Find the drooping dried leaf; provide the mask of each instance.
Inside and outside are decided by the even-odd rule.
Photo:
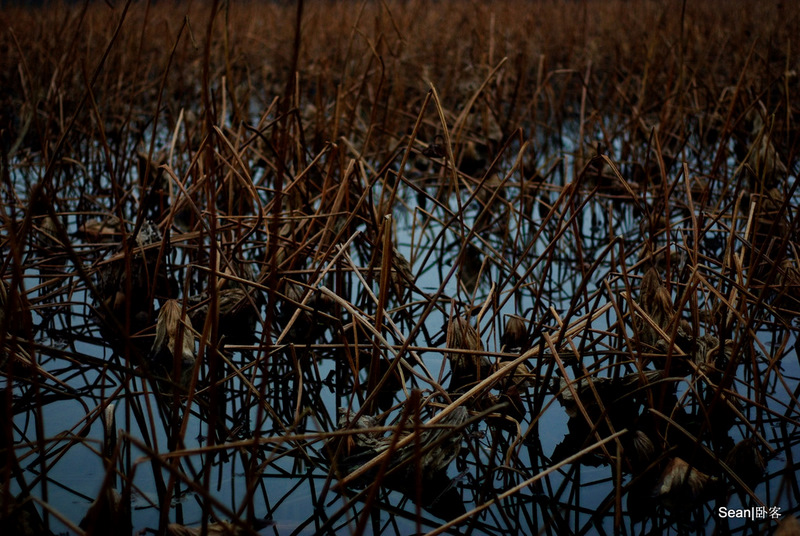
[[[471,353],[464,353],[456,351],[447,352],[446,356],[450,362],[453,372],[453,378],[450,388],[457,389],[465,385],[479,380],[488,376],[492,364],[485,355],[475,352],[483,352],[483,345],[475,328],[465,319],[461,317],[455,317],[448,323],[447,334],[447,349],[452,350],[467,350]]]
[[[573,389],[584,405],[598,404],[590,385],[590,381],[604,405],[631,395],[639,387],[653,382],[663,377],[663,370],[648,370],[641,373],[632,373],[616,378],[602,377],[584,378],[568,381],[563,378],[559,380],[558,398],[570,417],[578,416],[577,402],[573,393],[568,387],[568,383],[572,384]]]
[[[523,349],[527,344],[527,329],[525,319],[516,315],[508,315],[506,319],[505,329],[501,337],[501,343],[507,351],[513,349]]]
[[[651,267],[645,274],[642,280],[640,295],[640,304],[643,311],[652,319],[654,324],[664,331],[666,331],[675,314],[671,297],[668,290],[663,285],[656,269]],[[639,323],[641,336],[643,342],[650,345],[655,345],[661,338],[657,331],[646,321],[642,319]]]
[[[706,474],[693,467],[683,459],[676,457],[671,459],[663,471],[653,491],[653,495],[660,500],[667,507],[674,510],[686,507],[705,497],[711,486],[717,479]]]
[[[800,523],[794,515],[790,515],[781,519],[776,530],[773,534],[773,536],[800,536]]]
[[[226,342],[234,344],[248,344],[253,340],[258,319],[258,312],[257,308],[258,298],[239,287],[234,288],[224,288],[217,293],[218,331],[220,335],[226,337]],[[205,328],[212,298],[206,293],[189,297],[187,301],[192,307],[190,313],[192,324],[197,326],[199,332]]]
[[[219,522],[209,523],[206,528],[207,532],[203,532],[202,526],[196,527],[189,527],[176,523],[171,523],[167,526],[166,533],[169,536],[200,536],[204,534],[208,536],[240,536],[251,533],[232,523],[231,522]]]
[[[88,220],[78,228],[78,234],[93,242],[113,242],[118,240],[121,236],[121,221],[115,216],[111,216],[104,220],[92,219]]]
[[[725,461],[729,468],[749,487],[753,489],[763,477],[766,465],[758,447],[758,441],[754,438],[748,438],[736,443],[726,457]]]
[[[184,315],[178,300],[167,300],[161,308],[159,312],[156,328],[156,336],[150,351],[151,358],[156,359],[160,356],[167,355],[171,358],[170,361],[179,360],[183,368],[190,368],[195,360],[194,344],[195,340],[190,318]],[[181,339],[177,340],[180,332]]]

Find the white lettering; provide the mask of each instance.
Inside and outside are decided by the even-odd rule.
[[[779,506],[773,506],[768,509],[764,506],[753,506],[749,508],[729,508],[725,506],[720,506],[717,510],[717,515],[721,518],[731,517],[753,519],[763,519],[767,517],[767,513],[772,519],[779,519],[781,516]]]
[[[723,506],[718,508],[717,515],[721,518],[745,518],[754,519],[759,518],[759,511],[754,507],[749,508],[745,509],[738,509],[728,508]]]

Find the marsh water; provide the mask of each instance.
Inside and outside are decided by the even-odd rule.
[[[225,436],[215,440],[223,448],[204,450],[210,433],[207,408],[153,390],[146,380],[125,367],[120,345],[108,344],[99,324],[97,306],[66,262],[55,293],[35,265],[52,259],[31,260],[22,283],[33,303],[34,345],[42,372],[38,380],[3,378],[14,408],[14,442],[30,493],[42,497],[68,521],[77,526],[104,483],[102,407],[113,402],[121,447],[117,463],[130,482],[133,532],[157,528],[164,505],[173,521],[200,527],[211,502],[231,514],[270,521],[263,534],[349,533],[363,513],[345,490],[332,490],[331,464],[320,435],[337,429],[337,407],[359,409],[369,372],[347,370],[347,313],[336,313],[332,322],[319,320],[314,340],[306,333],[290,335],[288,344],[269,345],[259,320],[251,343],[224,348],[227,364],[220,401],[225,414]],[[588,184],[565,209],[563,193],[576,184],[570,139],[550,159],[561,164],[531,191],[532,201],[527,207],[514,206],[522,197],[513,161],[503,161],[494,174],[509,184],[482,185],[490,195],[446,191],[447,165],[436,159],[426,168],[408,166],[391,219],[393,245],[410,263],[415,285],[406,298],[386,310],[395,327],[386,338],[397,349],[428,305],[433,305],[411,343],[438,385],[446,385],[450,366],[444,355],[443,329],[451,315],[469,314],[493,360],[509,359],[525,351],[504,349],[499,341],[508,315],[517,315],[556,338],[563,325],[599,310],[625,290],[618,262],[642,248],[641,214],[634,205]],[[763,441],[766,464],[751,497],[730,490],[694,509],[671,512],[655,504],[651,514],[636,512],[630,501],[611,507],[619,483],[628,483],[637,475],[615,475],[614,462],[596,456],[564,467],[467,522],[474,534],[537,533],[553,521],[543,520],[553,512],[570,530],[614,533],[615,515],[636,532],[678,525],[694,533],[718,523],[743,533],[770,520],[719,520],[711,506],[750,507],[757,503],[792,511],[796,474],[790,452],[796,452],[796,391],[800,375],[792,320],[770,320],[768,310],[753,340],[751,366],[739,366],[731,390],[740,396],[739,417],[725,432],[731,445],[754,435]],[[529,360],[528,367],[545,379],[522,396],[526,408],[510,428],[488,418],[472,423],[462,434],[466,447],[445,472],[460,503],[420,511],[409,494],[388,489],[378,492],[377,507],[369,513],[369,530],[378,533],[406,533],[432,529],[577,452],[585,441],[563,409],[550,378],[558,378],[549,349]],[[620,348],[617,311],[612,307],[593,319],[564,347],[567,377],[579,377],[574,356],[587,368]],[[367,228],[356,226],[339,242],[346,245],[331,274],[320,278],[316,288],[327,285],[361,310],[369,310],[367,294],[381,290],[374,277],[369,291],[340,258],[352,258],[352,266],[369,266],[371,253],[353,245]],[[690,245],[686,208],[673,214],[671,232],[674,243],[685,246],[668,273],[685,277],[692,246],[710,263],[724,253],[730,230],[710,225],[697,245]],[[178,479],[169,506],[162,503],[148,458],[179,451],[181,470],[195,475],[205,494]],[[99,246],[79,232],[87,217],[65,214],[63,224],[76,251],[91,251],[91,258],[82,259],[86,271],[120,247],[116,240]],[[434,400],[438,393],[418,378],[410,378],[382,404],[388,424],[396,420],[411,387]],[[699,404],[697,379],[675,375],[675,395],[689,415]],[[190,275],[178,228],[174,228],[169,262],[178,281]],[[35,168],[13,173],[22,200],[37,172]],[[248,259],[246,242],[237,261],[259,267],[257,254]],[[48,519],[55,533],[70,532],[58,517]],[[697,308],[710,308],[711,296],[698,291]],[[615,376],[612,360],[597,372],[598,378]],[[285,322],[293,308],[282,302],[277,315]],[[133,336],[150,342],[153,325]],[[84,186],[78,177],[73,184],[76,203]],[[182,421],[181,438],[166,430]],[[752,390],[756,377],[766,380],[758,394]],[[552,214],[571,215],[570,221],[553,221]],[[385,183],[376,180],[371,187],[376,196]],[[181,421],[169,421],[168,412],[179,411]],[[162,468],[157,477],[169,482],[170,472]],[[323,260],[317,268],[332,268],[334,261]],[[727,223],[735,228],[748,224],[744,219]],[[643,491],[657,504],[655,488]],[[138,411],[149,418],[137,421],[131,414]],[[256,186],[266,180],[257,174],[251,178]],[[206,372],[201,370],[197,388],[201,389]],[[470,234],[479,218],[481,230]],[[264,318],[268,304],[258,310]]]

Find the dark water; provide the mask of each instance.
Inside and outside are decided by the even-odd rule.
[[[578,378],[588,371],[597,378],[616,378],[637,369],[628,358],[634,331],[627,294],[638,294],[643,268],[637,264],[644,239],[642,205],[655,207],[661,186],[651,186],[632,203],[624,190],[610,189],[573,174],[574,140],[563,139],[558,153],[535,162],[539,168],[557,170],[531,189],[519,188],[521,173],[508,157],[497,171],[506,184],[484,199],[492,208],[484,213],[464,181],[458,194],[447,192],[448,172],[433,164],[423,171],[409,166],[392,213],[392,242],[411,265],[417,287],[402,299],[389,298],[383,336],[397,350],[409,334],[428,373],[421,367],[382,402],[386,425],[397,421],[413,388],[422,391],[422,421],[435,416],[446,402],[435,386],[449,384],[450,364],[444,355],[446,326],[451,316],[470,314],[492,359],[513,359],[526,349],[501,348],[506,315],[525,317],[529,338],[524,347],[540,348],[526,364],[541,380],[518,395],[523,411],[476,419],[458,435],[459,455],[425,485],[441,487],[441,492],[418,508],[408,487],[385,485],[372,499],[357,495],[364,484],[340,491],[323,434],[338,429],[337,407],[358,409],[365,400],[369,371],[352,369],[347,359],[393,358],[392,350],[372,344],[372,336],[347,309],[311,301],[311,308],[323,313],[274,344],[297,307],[278,294],[257,290],[263,297],[251,341],[233,341],[213,372],[209,361],[198,367],[197,395],[190,400],[147,378],[125,349],[152,343],[154,316],[124,345],[101,327],[102,309],[71,259],[55,271],[56,292],[46,285],[40,247],[32,240],[22,259],[22,284],[32,305],[33,348],[40,370],[0,380],[12,407],[15,456],[21,472],[11,488],[40,498],[60,514],[45,516],[53,532],[64,533],[82,520],[104,481],[102,407],[115,403],[118,489],[128,482],[133,532],[158,528],[161,508],[169,507],[169,520],[199,527],[205,517],[269,522],[260,534],[370,533],[405,534],[429,531],[460,514],[482,505],[486,508],[456,528],[478,534],[555,533],[704,533],[714,528],[748,535],[775,527],[773,520],[720,519],[718,508],[777,507],[784,516],[797,509],[798,383],[795,318],[774,314],[777,298],[770,294],[762,308],[753,297],[741,310],[753,320],[736,320],[728,333],[743,356],[725,393],[734,411],[706,413],[719,375],[674,370],[664,385],[676,402],[658,408],[675,411],[672,415],[654,414],[655,406],[631,401],[629,429],[659,426],[653,483],[629,472],[615,447],[605,456],[596,449],[537,480],[536,475],[594,443],[584,421],[568,416],[558,394],[560,377]],[[683,298],[685,316],[692,310],[710,314],[719,301],[711,288],[730,298],[733,278],[723,265],[727,255],[745,255],[751,244],[742,238],[729,243],[731,230],[748,237],[747,202],[737,220],[732,219],[731,193],[719,187],[709,193],[718,203],[697,201],[691,214],[676,166],[670,231],[658,238],[678,253],[665,273],[677,302],[680,290],[695,285]],[[294,270],[280,276],[330,290],[362,311],[374,314],[378,280],[362,283],[348,264],[364,268],[374,261],[371,224],[354,223],[342,235],[343,250],[304,251]],[[78,177],[62,190],[57,208],[88,279],[98,285],[103,263],[118,251],[119,238],[98,246],[78,231],[92,212],[107,216],[109,199]],[[204,290],[209,283],[198,248],[208,248],[211,241],[175,224],[172,228],[173,246],[168,258],[177,300]],[[671,458],[691,456],[715,483],[691,505],[671,506],[658,496],[659,474]],[[766,465],[752,485],[753,498],[738,490],[717,463],[737,442],[753,437]],[[266,275],[267,228],[259,224],[233,256],[260,275],[259,284],[279,281]],[[20,165],[13,175],[22,205],[37,173]],[[272,194],[266,172],[256,170],[252,179],[266,204]],[[468,407],[476,414],[509,393],[495,386],[489,398]],[[716,423],[731,420],[693,442],[706,414]],[[701,332],[720,334],[716,323],[689,316]],[[700,243],[691,228],[693,216],[707,218]],[[563,339],[564,329],[586,315],[592,320]],[[536,481],[500,501],[497,496],[531,479]],[[558,345],[558,359],[547,345],[548,338]],[[646,370],[658,369],[660,361],[653,357]],[[583,186],[570,197],[569,183]],[[231,223],[235,240],[244,230]],[[691,278],[694,269],[710,284]],[[383,182],[372,186],[376,198]],[[64,251],[50,246],[55,258]]]

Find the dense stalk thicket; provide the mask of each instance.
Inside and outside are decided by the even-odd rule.
[[[758,533],[797,530],[800,433],[798,322],[800,311],[800,195],[796,190],[800,135],[799,14],[791,2],[705,1],[313,1],[299,2],[103,2],[0,7],[0,137],[0,532],[12,534],[409,534],[413,533],[544,534]]]

